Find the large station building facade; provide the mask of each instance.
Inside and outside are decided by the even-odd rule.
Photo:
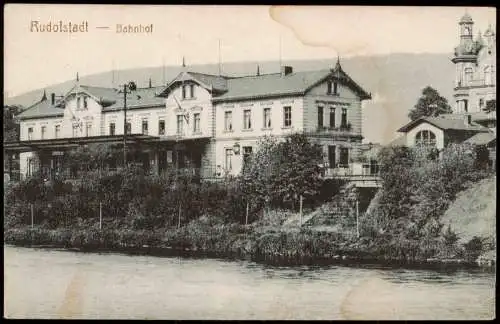
[[[283,66],[279,73],[235,77],[197,73],[186,68],[167,84],[157,87],[136,88],[132,86],[118,89],[82,85],[77,79],[73,88],[63,95],[43,94],[41,100],[22,112],[18,117],[20,121],[20,138],[18,142],[5,143],[4,148],[8,154],[18,154],[21,177],[28,177],[38,172],[48,176],[65,172],[63,158],[67,151],[79,146],[94,143],[113,143],[118,146],[124,143],[124,130],[127,147],[140,147],[143,166],[152,172],[161,173],[172,168],[186,170],[203,178],[216,178],[227,174],[236,175],[240,172],[245,156],[258,149],[258,139],[265,135],[271,135],[280,138],[295,132],[306,133],[310,140],[323,146],[326,170],[329,174],[348,169],[351,163],[359,158],[362,138],[362,102],[372,97],[348,75],[338,61],[332,69],[295,72],[291,66]]]

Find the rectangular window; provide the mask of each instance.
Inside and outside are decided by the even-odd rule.
[[[332,83],[333,82],[329,81],[327,83],[327,94],[331,94],[332,92]]]
[[[186,87],[184,84],[182,87],[182,99],[186,99]]]
[[[333,84],[333,95],[338,95],[338,84],[339,83],[335,82]]]
[[[324,115],[323,116],[324,111],[323,113],[323,108],[324,107],[320,106],[318,108],[318,128],[323,128],[323,121]]]
[[[243,129],[251,129],[251,110],[244,110],[244,125]]]
[[[159,120],[158,130],[158,134],[161,135],[165,135],[165,120]]]
[[[34,170],[33,159],[31,158],[27,158],[27,176],[32,176],[34,171],[33,168]]]
[[[243,149],[243,162],[244,164],[247,163],[248,160],[252,153],[252,147],[250,146],[244,146]]]
[[[184,116],[182,115],[177,115],[177,133],[178,135],[182,135],[183,133],[183,122]]]
[[[92,123],[88,122],[86,124],[86,134],[85,132],[86,137],[92,136]]]
[[[329,120],[329,124],[330,128],[335,128],[335,108],[331,107],[330,110]]]
[[[479,108],[481,111],[484,107],[484,99],[480,98],[482,99],[479,99]]]
[[[195,95],[194,90],[195,92],[195,88],[194,84],[191,84],[190,87],[190,98],[194,98]]]
[[[128,121],[126,123],[126,134],[131,134],[132,132],[132,128],[131,123],[132,122]]]
[[[464,112],[468,112],[468,100],[464,99],[466,100],[462,100],[464,101]]]
[[[340,148],[340,159],[339,163],[344,167],[347,167],[349,162],[349,152],[348,148]]]
[[[224,118],[224,130],[227,131],[232,131],[232,111],[225,111]]]
[[[264,108],[264,119],[263,117],[264,123],[263,128],[268,129],[272,128],[271,127],[271,108]]]
[[[115,134],[115,123],[110,123],[109,126],[109,135],[114,136]]]
[[[83,105],[86,110],[88,107],[87,97],[83,97]]]
[[[61,126],[59,125],[55,125],[55,138],[59,138],[60,136],[60,130]]]
[[[41,139],[45,139],[46,131],[46,126],[41,126]]]
[[[233,153],[232,149],[226,149],[225,152],[225,168],[228,170],[232,170],[232,157]]]
[[[195,133],[199,133],[201,132],[200,123],[201,122],[200,113],[195,113],[193,117],[194,117],[193,132]]]
[[[79,128],[78,124],[73,124],[72,127],[72,136],[74,137],[78,137],[78,128]]]
[[[334,146],[328,146],[328,158],[329,168],[335,168],[336,164],[336,146],[332,145]]]
[[[283,125],[284,123],[284,127],[291,127],[292,114],[291,113],[291,107],[289,106],[287,106],[283,108],[283,112],[284,120]]]
[[[148,133],[148,121],[147,119],[143,119],[142,122],[142,134],[147,135]]]
[[[81,109],[81,98],[79,97],[77,97],[77,109]]]
[[[341,122],[341,126],[339,127],[343,128],[347,128],[347,110],[346,108],[342,108]]]
[[[28,129],[28,140],[33,140],[33,128],[31,127],[29,128]]]

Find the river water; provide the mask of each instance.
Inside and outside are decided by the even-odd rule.
[[[74,318],[107,319],[320,319],[328,320],[343,319],[398,319],[402,320],[421,319],[491,319],[495,317],[495,273],[479,271],[442,272],[423,270],[385,269],[370,267],[349,267],[333,266],[318,268],[308,266],[288,268],[271,267],[246,261],[229,261],[212,259],[170,258],[113,254],[93,254],[41,249],[20,248],[7,246],[4,250],[4,316],[8,318]]]

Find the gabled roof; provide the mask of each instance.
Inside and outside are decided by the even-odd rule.
[[[318,71],[296,72],[283,76],[279,73],[271,74],[267,74],[256,76],[249,76],[231,79],[227,80],[229,90],[225,93],[213,99],[215,101],[223,101],[251,99],[270,97],[280,95],[298,95],[303,94],[310,88],[329,75],[331,71],[327,70]]]
[[[171,81],[161,96],[167,96],[172,86],[187,80],[193,80],[198,83],[209,91],[214,90],[217,92],[213,97],[214,102],[255,99],[278,96],[303,95],[315,86],[329,78],[334,78],[345,84],[355,91],[362,99],[370,99],[371,95],[364,90],[343,71],[338,62],[335,69],[330,69],[311,71],[294,72],[283,76],[279,73],[257,75],[236,77],[212,75],[194,72],[182,72]]]
[[[471,144],[480,145],[496,144],[496,136],[494,133],[490,132],[483,132],[485,133],[480,133],[476,134],[465,141],[463,142]]]
[[[282,76],[281,73],[269,74],[228,79],[228,91],[212,100],[217,101],[224,101],[253,99],[285,95],[303,95],[316,86],[330,77],[336,79],[345,84],[355,91],[362,99],[370,99],[371,95],[364,90],[343,71],[338,62],[335,69],[295,72]]]
[[[76,91],[85,93],[97,101],[103,106],[103,112],[109,111],[122,110],[124,105],[123,91],[113,88],[98,87],[85,85],[77,85],[65,94],[62,100],[64,100]],[[165,89],[164,85],[159,87],[145,88],[139,88],[127,94],[127,109],[141,108],[146,107],[156,107],[164,105],[164,98],[157,96]],[[59,104],[61,101],[56,102],[56,105],[52,105],[49,100],[44,99],[36,103],[18,115],[21,119],[50,117],[63,116],[64,112],[64,105]]]
[[[84,85],[80,85],[80,87],[99,101],[105,100],[114,101],[117,95],[118,91],[118,89],[112,88],[100,87]]]
[[[158,95],[165,90],[165,86],[158,86],[160,87],[144,88],[138,88],[130,93],[127,93],[127,109],[154,107],[165,106],[165,99]],[[123,91],[116,91],[114,98],[114,103],[110,105],[103,108],[104,112],[108,111],[112,111],[121,110],[124,108],[124,98]]]
[[[16,116],[17,118],[24,119],[40,118],[49,117],[62,117],[64,113],[64,109],[58,108],[51,104],[51,101],[46,99],[46,95],[44,98],[26,109]]]
[[[231,77],[225,76],[214,75],[201,73],[188,71],[183,71],[178,74],[164,89],[158,96],[164,97],[168,96],[169,93],[173,86],[183,82],[184,81],[193,81],[197,83],[204,88],[209,91],[223,92],[228,91],[227,80],[232,78]]]
[[[474,122],[473,121],[470,125],[466,125],[463,119],[454,118],[436,117],[422,117],[410,122],[399,129],[398,128],[398,132],[407,132],[422,123],[426,122],[434,126],[443,130],[456,130],[467,131],[488,132],[488,129]]]

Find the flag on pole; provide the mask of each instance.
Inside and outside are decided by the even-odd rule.
[[[188,113],[184,110],[186,109],[183,109],[180,103],[174,94],[173,97],[177,104],[179,109],[182,111],[182,115],[184,116],[184,120],[185,119],[187,124],[189,124],[189,118]]]

